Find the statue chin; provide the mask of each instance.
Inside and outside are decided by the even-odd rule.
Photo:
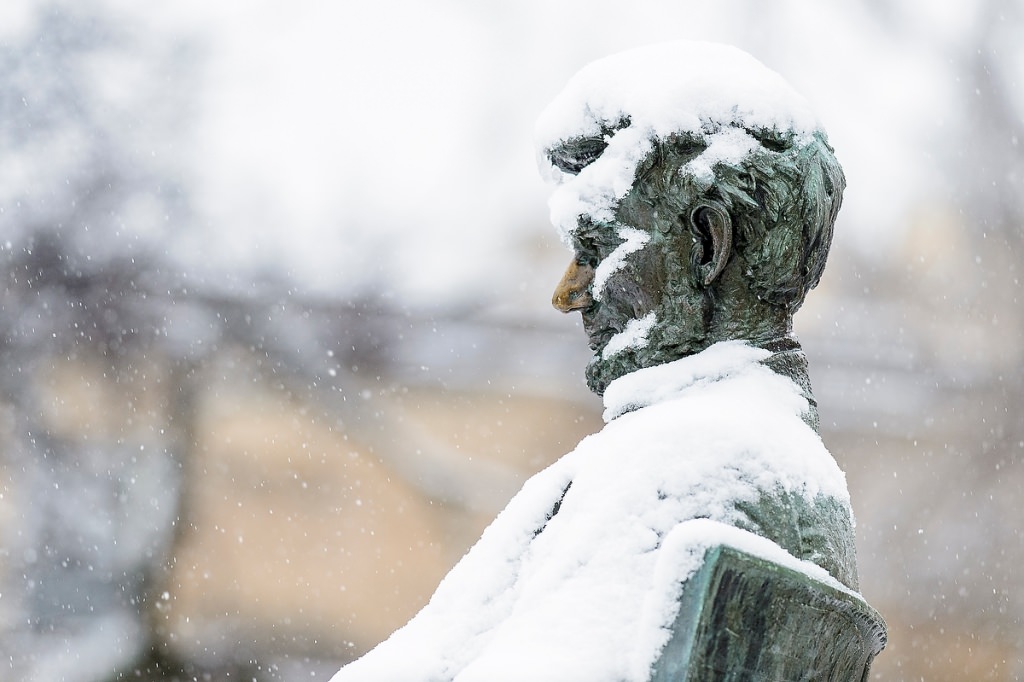
[[[594,393],[601,396],[612,381],[623,373],[614,373],[610,370],[608,361],[604,361],[598,356],[594,356],[585,369],[585,376],[588,388]]]
[[[629,348],[608,358],[602,358],[600,349],[586,366],[585,374],[588,388],[597,395],[603,395],[608,386],[616,379],[638,370],[674,361],[698,353],[718,339],[713,339],[702,329],[690,329],[691,335],[683,334],[679,326],[661,324],[654,327],[650,333],[651,343],[641,348]]]
[[[599,351],[586,367],[585,374],[588,387],[591,391],[600,396],[614,380],[647,366],[659,363],[651,362],[651,358],[645,363],[637,351],[630,349],[617,354],[607,359],[602,358]]]

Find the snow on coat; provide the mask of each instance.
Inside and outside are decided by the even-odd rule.
[[[442,582],[428,604],[410,622],[362,658],[343,668],[331,682],[390,682],[543,680],[646,681],[676,617],[678,596],[709,546],[726,543],[842,586],[811,560],[829,564],[798,546],[784,548],[760,535],[773,536],[746,512],[767,496],[804,500],[810,506],[826,501],[851,519],[845,477],[812,428],[801,417],[809,407],[798,385],[761,364],[771,353],[739,341],[721,342],[694,356],[629,374],[611,383],[604,397],[606,426],[549,467],[531,478]]]

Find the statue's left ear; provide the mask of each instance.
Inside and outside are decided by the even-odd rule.
[[[732,238],[732,224],[730,215],[720,206],[705,203],[694,208],[690,215],[690,226],[695,238],[693,261],[699,281],[708,287],[723,271],[731,254]]]

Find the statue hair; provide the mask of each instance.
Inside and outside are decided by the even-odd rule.
[[[734,256],[740,259],[753,292],[765,301],[793,313],[800,307],[808,291],[818,284],[824,269],[832,239],[834,223],[842,201],[845,179],[842,169],[824,133],[819,131],[805,138],[773,131],[746,130],[761,146],[737,164],[719,163],[714,166],[714,178],[711,182],[674,168],[668,196],[680,212],[702,202],[722,208],[732,219]],[[704,146],[689,136],[673,136],[656,147],[655,156],[672,158],[682,152],[689,157],[696,143],[698,149]],[[694,263],[689,272],[699,272]]]

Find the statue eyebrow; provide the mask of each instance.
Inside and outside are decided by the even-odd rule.
[[[574,255],[579,262],[588,261],[593,258],[600,259],[599,249],[592,235],[585,233],[574,233],[573,246]]]
[[[619,225],[605,225],[589,223],[580,227],[572,234],[574,242],[573,247],[577,257],[582,255],[595,257],[600,263],[609,257],[633,237],[635,233],[640,231]],[[630,253],[646,243],[647,239],[645,234],[643,240],[638,246],[629,249],[626,253]]]
[[[601,239],[602,233],[611,228],[597,224],[589,223],[580,226],[573,232],[573,236],[578,245],[587,250],[596,251],[598,248],[598,243]]]
[[[576,138],[565,141],[548,151],[547,156],[553,165],[563,172],[576,175],[584,168],[598,159],[608,146],[608,142],[604,136],[597,136]]]
[[[575,175],[598,159],[608,146],[610,138],[617,132],[631,125],[631,116],[622,113],[617,119],[601,122],[599,134],[583,135],[563,140],[548,150],[546,154],[551,163],[564,173]]]

